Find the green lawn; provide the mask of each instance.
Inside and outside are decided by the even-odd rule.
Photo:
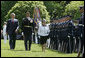
[[[57,52],[56,50],[46,49],[46,52],[42,52],[41,48],[39,44],[32,44],[31,51],[25,51],[24,42],[23,40],[16,40],[16,45],[14,50],[10,50],[9,47],[9,41],[7,39],[7,45],[6,43],[5,45],[3,40],[1,40],[1,57],[76,57],[77,55],[77,53],[68,54]]]

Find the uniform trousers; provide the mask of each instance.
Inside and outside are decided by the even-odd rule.
[[[29,50],[31,50],[32,37],[32,30],[30,30],[30,29],[25,27],[24,30],[24,35],[25,39],[24,40],[25,50],[28,50],[28,40],[29,42]]]

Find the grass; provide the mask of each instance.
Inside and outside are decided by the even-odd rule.
[[[16,45],[14,50],[10,50],[9,47],[10,49],[9,44],[9,43],[8,39],[6,44],[4,44],[4,40],[1,40],[1,57],[76,57],[77,55],[77,53],[67,54],[56,51],[57,50],[46,49],[46,52],[42,52],[41,47],[39,44],[32,44],[31,51],[25,51],[24,42],[23,40],[16,40]]]

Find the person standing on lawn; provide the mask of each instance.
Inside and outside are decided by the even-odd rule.
[[[10,40],[9,41],[10,48],[12,51],[15,47],[16,38],[16,34],[19,28],[19,23],[17,19],[15,19],[15,14],[13,13],[11,13],[10,17],[11,15],[11,19],[8,20],[7,23],[6,31],[9,36]]]
[[[8,23],[4,22],[3,29],[3,33],[4,43],[6,44],[7,37],[6,30],[6,24]]]
[[[48,26],[46,24],[46,20],[44,20],[46,19],[42,20],[42,25],[40,27],[39,25],[38,34],[40,37],[40,43],[42,46],[42,51],[46,52],[45,51],[46,47],[46,42],[48,38],[49,40],[48,36],[50,31]]]
[[[26,18],[23,18],[22,23],[22,28],[21,28],[23,33],[24,39],[25,49],[27,52],[28,48],[28,43],[27,45],[29,39],[29,52],[31,49],[32,37],[33,25],[34,27],[33,21],[30,17],[30,13],[28,12],[26,12]]]
[[[80,10],[81,16],[79,21],[79,25],[78,23],[79,27],[80,36],[79,43],[80,43],[79,46],[78,56],[76,57],[80,57],[80,53],[82,53],[82,58],[84,55],[84,6],[80,6]]]

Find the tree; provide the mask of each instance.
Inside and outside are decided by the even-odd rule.
[[[22,20],[25,16],[26,15],[25,12],[29,11],[32,19],[33,17],[34,8],[36,7],[36,6],[40,8],[40,10],[41,18],[45,18],[47,20],[51,20],[49,18],[51,17],[49,16],[45,6],[44,5],[43,1],[18,1],[11,9],[5,17],[7,19],[11,18],[10,17],[10,15],[13,11],[16,15],[16,17],[19,21],[21,26],[21,22]]]
[[[3,25],[3,22],[6,21],[5,16],[6,16],[8,11],[14,6],[17,1],[1,1],[1,22],[2,20],[1,25]]]
[[[80,17],[79,7],[82,5],[83,7],[84,5],[84,1],[72,1],[67,5],[66,5],[65,9],[65,13],[63,14],[68,15],[72,15],[72,16],[74,20]]]
[[[45,1],[44,3],[47,8],[47,12],[48,11],[50,16],[53,18],[57,18],[57,19],[65,15],[63,14],[65,11],[65,6],[69,3],[71,2],[69,1]]]

